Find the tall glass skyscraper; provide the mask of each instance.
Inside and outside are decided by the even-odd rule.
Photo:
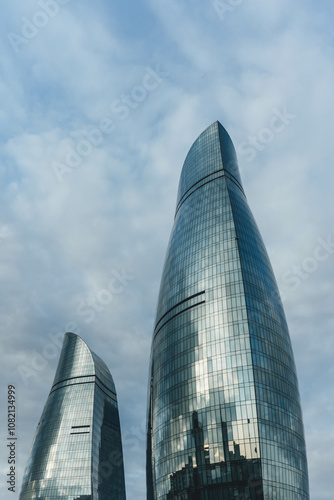
[[[219,122],[215,122],[200,135],[189,151],[182,170],[178,193],[175,220],[168,248],[162,277],[152,344],[148,421],[147,470],[148,500],[309,500],[306,456],[300,400],[295,366],[288,329],[277,286],[267,253],[244,193],[237,164],[236,153],[229,135]]]
[[[73,333],[66,333],[54,381],[37,429],[24,476],[19,500],[125,500],[124,472],[120,426],[115,386],[111,375],[106,365],[95,353],[91,351],[83,340]]]

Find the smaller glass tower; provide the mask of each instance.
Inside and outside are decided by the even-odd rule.
[[[46,500],[125,500],[125,489],[122,444],[116,392],[112,377],[106,365],[96,354],[91,351],[83,340],[73,333],[66,333],[54,381],[37,429],[23,479],[19,500],[41,499]]]

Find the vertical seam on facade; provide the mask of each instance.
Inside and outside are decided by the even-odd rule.
[[[240,264],[240,269],[242,277],[242,286],[245,303],[247,320],[249,338],[252,363],[253,383],[254,387],[255,399],[256,413],[258,436],[258,441],[260,456],[261,471],[262,491],[263,493],[263,473],[262,454],[260,438],[259,419],[258,404],[258,400],[257,389],[255,381],[254,364],[253,352],[251,340],[249,318],[248,309],[247,305],[245,289],[244,284],[244,275],[243,268],[240,255],[239,240],[239,235],[238,237],[235,221],[233,207],[231,200],[228,183],[225,177],[226,188],[230,204],[233,222],[234,227],[235,231],[235,235],[236,246]]]

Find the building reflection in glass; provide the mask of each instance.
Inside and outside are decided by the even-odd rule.
[[[309,500],[307,464],[301,408],[296,371],[288,328],[273,271],[262,239],[244,193],[234,147],[229,135],[219,122],[215,122],[200,135],[189,150],[181,174],[174,223],[166,255],[162,276],[152,343],[148,408],[147,459],[147,500],[164,500],[168,498],[241,500],[245,499]]]
[[[229,448],[227,422],[221,422],[223,440],[222,444],[224,459],[220,461],[210,462],[210,447],[204,444],[204,436],[203,427],[198,419],[198,413],[194,410],[192,418],[193,424],[192,431],[195,449],[195,461],[191,455],[187,464],[180,470],[170,475],[170,490],[167,495],[167,500],[215,500],[224,497],[224,492],[230,496],[225,498],[248,499],[263,499],[261,476],[261,463],[259,458],[248,459],[240,454],[240,446],[233,441],[233,452]]]

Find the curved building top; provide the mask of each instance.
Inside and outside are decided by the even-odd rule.
[[[177,200],[177,210],[182,203],[193,190],[201,186],[201,184],[211,180],[217,176],[225,174],[237,183],[242,190],[242,185],[237,160],[236,152],[231,139],[224,127],[217,121],[203,131],[193,144],[190,149],[183,165],[179,185]]]
[[[62,349],[53,384],[53,386],[65,380],[86,376],[95,376],[99,379],[115,393],[115,387],[113,379],[109,370],[101,358],[91,351],[85,342],[77,335],[68,331],[64,337]]]

